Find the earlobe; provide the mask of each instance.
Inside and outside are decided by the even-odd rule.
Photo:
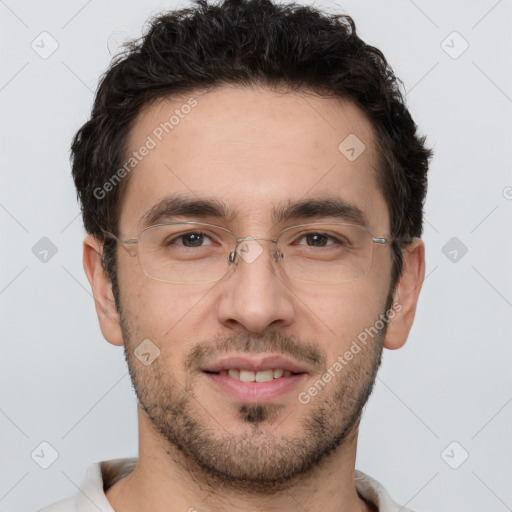
[[[102,333],[106,340],[112,344],[119,346],[123,345],[122,333],[118,311],[117,311],[112,290],[112,284],[103,267],[102,260],[102,242],[92,235],[88,235],[84,240],[83,245],[83,266],[91,287],[94,299],[97,315]]]
[[[423,241],[418,238],[413,238],[412,243],[407,246],[403,251],[403,269],[401,277],[395,291],[393,302],[398,305],[394,317],[390,320],[388,324],[384,343],[384,347],[392,350],[400,348],[405,344],[414,320],[415,312],[425,273],[425,249]]]

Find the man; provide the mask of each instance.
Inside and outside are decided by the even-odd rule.
[[[229,0],[214,6],[200,0],[196,6],[155,17],[147,34],[115,59],[98,89],[91,118],[78,132],[72,144],[73,174],[88,235],[84,242],[84,268],[92,288],[102,333],[108,342],[123,347],[138,400],[139,458],[93,463],[79,495],[46,508],[46,512],[82,511],[151,512],[262,511],[403,511],[376,480],[354,469],[360,415],[372,389],[384,348],[397,349],[405,343],[412,324],[424,274],[424,244],[420,239],[430,153],[405,107],[395,76],[381,53],[359,39],[349,16],[334,16],[292,4],[276,6],[267,0]]]

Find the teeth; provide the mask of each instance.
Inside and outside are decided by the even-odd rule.
[[[240,370],[239,375],[239,377],[240,381],[247,382],[253,382],[255,379],[255,372],[246,370]]]
[[[232,379],[239,380],[245,382],[265,382],[269,381],[283,377],[288,377],[292,375],[292,371],[285,371],[282,369],[271,369],[258,371],[256,372],[248,370],[231,369],[219,371],[219,374],[224,376],[229,375]]]
[[[234,379],[236,380],[240,380],[240,373],[238,369],[229,369],[228,372],[229,376]]]
[[[259,371],[255,374],[255,378],[256,382],[265,382],[273,380],[273,371],[274,370],[271,369],[267,370]]]

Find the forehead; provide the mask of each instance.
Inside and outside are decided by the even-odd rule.
[[[360,109],[351,102],[304,93],[258,88],[224,86],[207,92],[203,91],[163,99],[143,109],[136,118],[127,141],[127,160],[136,156],[133,168],[127,176],[128,181],[121,205],[120,232],[133,234],[143,227],[151,208],[168,197],[215,200],[223,204],[229,212],[230,227],[251,228],[264,232],[275,222],[277,209],[281,211],[287,202],[338,198],[358,208],[368,220],[369,228],[377,234],[389,228],[387,209],[377,184],[377,156],[372,125]]]

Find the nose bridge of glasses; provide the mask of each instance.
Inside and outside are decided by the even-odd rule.
[[[258,242],[265,241],[272,242],[277,244],[277,239],[258,237],[254,237],[253,236],[236,239],[236,243],[235,250],[230,255],[228,259],[230,263],[234,263],[237,255],[247,263],[253,263],[263,253],[264,249]],[[278,250],[273,249],[271,255],[274,262],[281,256]]]

